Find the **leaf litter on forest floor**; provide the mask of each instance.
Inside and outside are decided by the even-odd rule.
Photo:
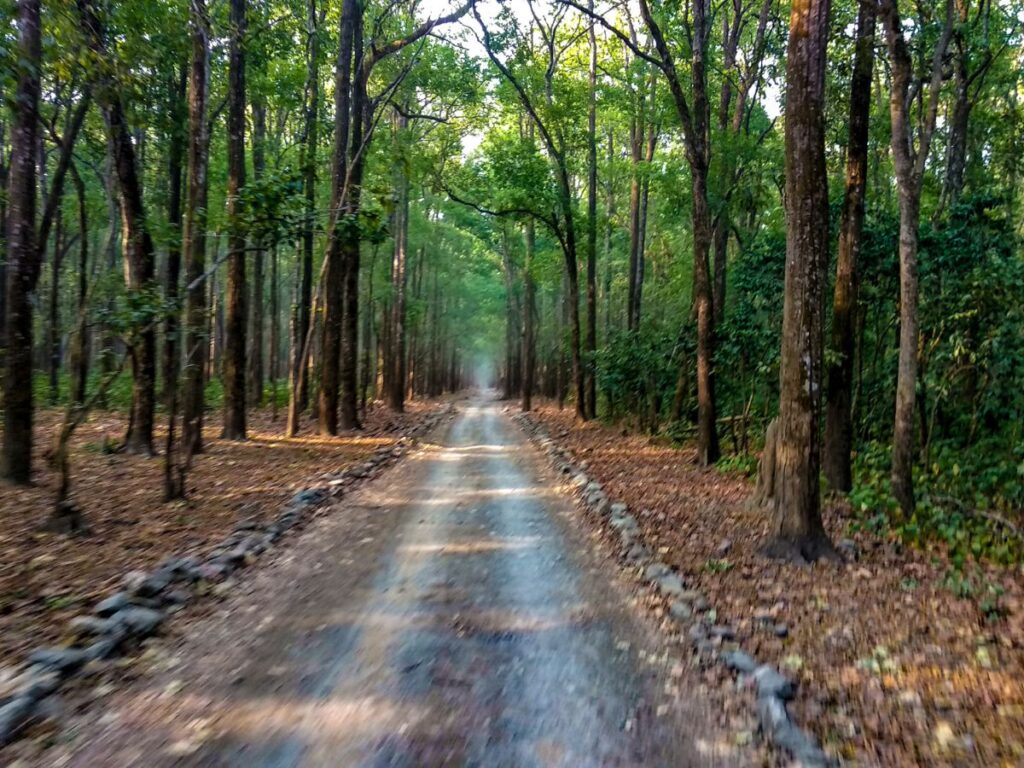
[[[600,481],[611,499],[624,501],[634,510],[649,547],[711,601],[719,622],[734,627],[741,646],[756,657],[784,669],[802,683],[792,707],[796,720],[814,733],[828,750],[844,760],[863,765],[941,765],[1024,766],[1024,583],[1020,571],[978,564],[982,582],[997,586],[998,610],[949,585],[954,566],[941,548],[915,549],[860,529],[843,503],[829,500],[824,509],[825,526],[834,540],[853,539],[858,553],[856,562],[805,567],[765,560],[757,551],[768,532],[768,516],[748,504],[752,483],[739,475],[697,467],[692,449],[679,449],[599,423],[575,424],[572,411],[543,405],[533,414]],[[706,670],[709,685],[719,672]],[[787,632],[773,631],[783,623]]]
[[[187,479],[188,499],[163,503],[163,458],[103,452],[108,441],[124,432],[123,414],[97,411],[78,430],[72,444],[72,499],[85,516],[89,534],[72,538],[41,530],[52,510],[58,478],[44,460],[62,416],[58,411],[42,411],[36,416],[33,487],[4,486],[0,495],[0,668],[17,663],[30,647],[58,643],[67,620],[107,594],[127,571],[152,568],[168,556],[199,553],[228,534],[239,521],[271,519],[290,496],[325,472],[337,472],[368,457],[380,446],[390,444],[437,409],[431,403],[410,403],[405,414],[395,414],[382,407],[370,407],[361,432],[334,437],[317,436],[309,426],[295,438],[283,437],[284,419],[272,421],[269,411],[250,412],[249,439],[243,442],[221,440],[216,418],[207,419],[204,454],[197,457]],[[165,434],[161,423],[155,443],[162,448]]]

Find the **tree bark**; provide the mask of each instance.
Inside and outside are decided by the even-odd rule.
[[[86,192],[84,183],[76,168],[72,166],[71,170],[77,198],[79,239],[79,261],[77,291],[77,313],[80,318],[84,318],[88,310],[88,224]],[[71,393],[71,402],[78,405],[84,404],[86,400],[89,366],[90,342],[88,323],[79,323],[80,331],[72,348],[71,363],[72,374]]]
[[[396,143],[394,160],[396,164],[395,175],[396,208],[394,218],[394,244],[391,273],[392,279],[392,293],[390,343],[390,362],[387,387],[387,403],[390,409],[397,412],[404,412],[407,373],[406,360],[406,297],[409,223],[409,179],[406,165],[407,161],[401,150],[403,135],[408,126],[408,120],[402,112],[396,111],[395,122]]]
[[[179,310],[177,306],[181,268],[182,188],[182,170],[185,140],[185,127],[184,104],[186,96],[187,70],[182,66],[177,78],[172,79],[170,90],[171,110],[171,125],[168,146],[168,194],[167,211],[170,234],[167,255],[165,297],[171,308],[165,320],[162,369],[164,374],[164,400],[169,408],[173,399],[177,405],[177,392],[172,393],[178,386],[179,360]]]
[[[525,230],[524,289],[522,347],[522,362],[523,370],[521,396],[521,411],[526,412],[531,411],[535,372],[535,330],[534,326],[535,306],[535,287],[532,272],[536,247],[535,226],[532,219],[528,219],[524,226]]]
[[[852,407],[858,281],[857,264],[864,220],[872,78],[873,74],[876,7],[875,2],[862,2],[859,6],[853,74],[850,89],[849,130],[846,165],[846,183],[840,228],[834,295],[831,345],[832,361],[828,366],[827,403],[823,464],[824,474],[829,488],[845,493],[852,489],[851,457],[853,438]]]
[[[32,299],[41,266],[41,255],[35,243],[37,173],[35,153],[39,137],[39,111],[41,63],[40,0],[18,0],[17,9],[18,36],[16,97],[14,101],[8,193],[7,268],[4,309],[5,343],[3,402],[4,428],[0,473],[7,480],[22,484],[30,483],[33,436],[32,355],[33,338]]]
[[[203,452],[202,426],[204,410],[205,362],[208,349],[206,286],[201,279],[205,270],[209,150],[209,129],[206,115],[209,78],[209,25],[205,0],[190,0],[189,24],[191,39],[191,59],[188,89],[188,117],[189,123],[187,169],[188,179],[188,193],[183,232],[183,245],[189,289],[186,298],[185,366],[181,447],[187,458]]]
[[[227,308],[225,323],[225,352],[223,366],[224,404],[224,438],[231,440],[244,440],[246,436],[246,325],[247,318],[246,251],[246,237],[242,220],[240,195],[245,183],[245,131],[246,109],[245,74],[246,0],[231,0],[229,50],[227,142],[228,169],[227,198],[228,243]]]
[[[587,155],[588,179],[586,250],[586,289],[587,319],[585,349],[585,413],[588,418],[596,418],[597,408],[596,366],[597,338],[597,149],[596,118],[597,51],[595,23],[592,19],[589,24],[588,37],[590,51],[589,64]],[[594,0],[589,0],[589,8],[593,11]]]
[[[248,402],[255,406],[263,405],[264,377],[264,262],[264,244],[258,241],[254,246],[251,297],[249,311],[250,321],[248,369]],[[252,159],[254,179],[258,181],[262,178],[265,170],[266,124],[266,105],[255,99],[252,105],[253,133]]]
[[[147,318],[154,288],[154,247],[147,225],[141,181],[135,148],[121,96],[120,86],[107,68],[99,68],[93,84],[94,95],[104,114],[121,203],[122,235],[124,243],[126,287],[129,293],[145,308],[131,333],[131,358],[133,377],[132,409],[124,448],[131,453],[153,454],[153,435],[156,394],[156,333],[154,325]],[[109,59],[104,29],[91,0],[76,0],[84,35],[94,55],[103,60]]]
[[[787,239],[780,379],[779,416],[774,441],[774,478],[761,484],[771,486],[771,533],[765,549],[770,556],[802,561],[836,556],[825,532],[820,515],[820,445],[819,428],[823,372],[823,298],[828,251],[828,188],[824,146],[824,83],[829,20],[829,0],[794,0],[791,8],[786,70],[785,137],[785,200]]]
[[[943,75],[943,62],[952,32],[953,0],[947,0],[945,27],[934,50],[929,84],[914,88],[915,94],[911,95],[914,66],[903,31],[896,0],[881,0],[880,12],[885,28],[892,73],[890,110],[893,159],[896,171],[900,211],[899,246],[900,274],[900,328],[891,476],[893,492],[903,514],[908,517],[913,514],[915,503],[912,475],[913,461],[914,412],[918,369],[918,339],[919,335],[917,254],[922,180],[934,130]],[[922,115],[915,122],[911,116],[911,97],[921,103]],[[918,136],[915,150],[914,133]]]

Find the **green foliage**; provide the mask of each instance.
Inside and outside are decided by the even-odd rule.
[[[599,349],[596,362],[598,387],[607,400],[607,417],[615,419],[627,413],[639,415],[643,427],[655,430],[671,404],[678,375],[679,357],[683,349],[678,340],[669,334],[646,331],[635,332],[621,331],[612,335],[603,348]]]

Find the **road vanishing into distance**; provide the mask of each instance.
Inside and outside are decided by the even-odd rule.
[[[743,764],[740,756],[720,746],[707,706],[695,691],[692,673],[665,651],[666,640],[630,602],[630,592],[608,554],[599,555],[579,512],[540,454],[499,404],[479,398],[466,402],[415,451],[340,502],[284,546],[274,561],[251,572],[210,614],[195,619],[151,654],[151,669],[92,708],[67,746],[48,750],[49,759],[73,766],[242,766],[246,768],[288,768],[292,766],[565,766],[694,766]]]

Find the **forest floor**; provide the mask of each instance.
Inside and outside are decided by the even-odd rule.
[[[269,411],[250,412],[248,441],[235,442],[219,439],[220,420],[212,413],[205,426],[206,450],[187,477],[188,499],[170,503],[163,502],[163,459],[104,452],[104,444],[122,439],[125,415],[113,412],[96,412],[78,430],[72,441],[72,498],[84,515],[90,533],[71,538],[41,530],[52,511],[57,477],[44,459],[63,414],[43,410],[36,415],[35,486],[24,488],[4,486],[0,495],[0,665],[18,661],[28,649],[58,640],[67,620],[109,593],[127,570],[152,568],[168,556],[200,553],[229,533],[241,519],[259,521],[272,518],[291,495],[325,472],[337,472],[368,457],[378,447],[390,444],[436,409],[436,404],[416,402],[399,416],[382,407],[369,409],[362,432],[340,438],[321,438],[308,425],[296,438],[283,438],[284,413],[274,422]],[[166,432],[159,423],[157,445],[162,446]]]
[[[636,515],[650,548],[707,597],[717,613],[716,622],[734,627],[740,645],[758,658],[778,665],[801,683],[792,709],[797,722],[812,730],[831,754],[863,766],[943,765],[1022,766],[1024,757],[1024,571],[977,564],[958,572],[941,548],[911,549],[862,529],[844,504],[830,500],[823,514],[832,541],[855,541],[856,559],[842,565],[824,563],[803,567],[766,560],[757,552],[769,529],[766,515],[748,504],[754,481],[737,473],[697,467],[694,452],[600,423],[575,424],[572,410],[543,406],[534,413],[554,439],[587,464],[587,472],[601,483],[611,499],[625,501]],[[725,679],[729,673],[719,665],[714,673]]]

